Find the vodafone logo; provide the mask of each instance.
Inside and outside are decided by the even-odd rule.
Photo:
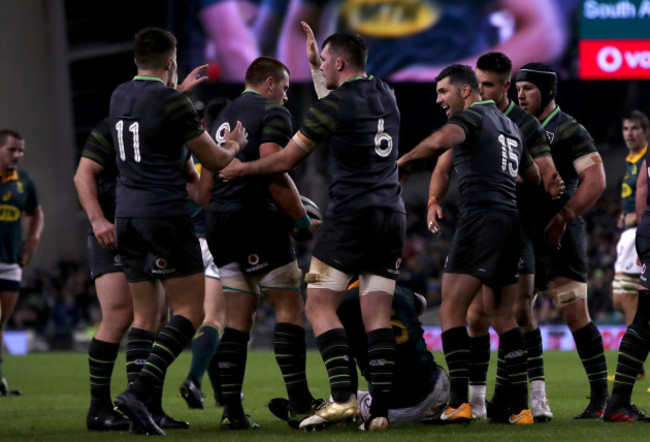
[[[580,79],[650,79],[650,40],[582,40],[580,44]]]
[[[611,46],[606,46],[599,51],[597,55],[597,63],[599,68],[606,72],[610,73],[619,70],[622,65],[623,61],[623,56],[619,50],[615,47]]]

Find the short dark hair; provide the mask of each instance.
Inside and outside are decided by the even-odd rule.
[[[226,97],[215,97],[209,101],[205,106],[203,113],[203,118],[205,122],[206,127],[209,129],[218,116],[222,109],[232,101]]]
[[[368,50],[364,38],[359,34],[347,32],[341,32],[330,35],[326,38],[322,45],[322,49],[329,45],[331,52],[338,54],[343,54],[347,62],[355,68],[362,70],[365,70],[368,54]]]
[[[477,69],[498,74],[504,82],[510,80],[512,75],[512,62],[506,55],[500,52],[488,52],[477,59]]]
[[[642,129],[646,132],[650,130],[650,123],[648,118],[643,112],[636,110],[632,110],[623,115],[623,120],[635,121],[639,123]]]
[[[135,36],[134,52],[136,65],[140,68],[145,69],[156,69],[164,66],[168,57],[173,53],[177,46],[177,38],[170,32],[160,28],[152,27],[148,27],[139,31]]]
[[[246,84],[254,85],[258,85],[264,82],[269,76],[275,79],[280,79],[285,71],[289,76],[290,74],[288,67],[281,62],[271,57],[266,56],[262,56],[252,61],[246,72],[245,79]]]
[[[458,64],[453,64],[443,69],[436,78],[436,82],[439,82],[443,79],[449,77],[449,83],[459,88],[466,84],[470,86],[473,92],[479,93],[479,88],[477,76],[470,66]]]
[[[4,130],[0,130],[0,146],[2,146],[6,144],[9,137],[12,137],[19,140],[23,140],[22,136],[16,131],[11,129],[2,129]]]

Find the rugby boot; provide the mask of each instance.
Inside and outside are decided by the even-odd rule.
[[[106,410],[94,412],[89,411],[87,417],[87,429],[93,431],[128,431],[130,426],[130,421],[119,413],[113,410]]]
[[[387,417],[382,417],[380,416],[376,417],[370,416],[370,418],[362,423],[359,427],[360,430],[365,431],[384,431],[388,430],[389,426],[389,422]]]
[[[220,424],[220,428],[227,430],[236,430],[259,429],[260,425],[253,421],[249,414],[242,417],[234,417],[223,415]]]
[[[511,415],[508,420],[510,424],[516,425],[529,424],[533,424],[534,422],[530,409],[523,409],[520,413]]]
[[[204,402],[202,393],[200,388],[189,375],[183,382],[180,387],[180,396],[185,400],[187,404],[190,409],[204,409]]]
[[[8,384],[5,378],[1,376],[0,381],[0,396],[19,396],[23,393],[19,390],[13,390],[9,389]]]
[[[313,415],[305,418],[299,424],[299,429],[310,430],[316,430],[325,428],[330,425],[341,422],[350,421],[354,421],[360,418],[360,410],[354,393],[345,403],[339,403],[332,400],[323,402],[318,408]]]
[[[531,409],[533,418],[535,422],[550,422],[553,417],[553,414],[550,409],[546,395],[537,395],[533,392],[531,395]]]
[[[463,424],[470,423],[472,419],[472,414],[470,404],[466,402],[460,405],[459,407],[455,408],[448,406],[444,409],[440,415],[440,419],[442,423],[447,424]]]
[[[185,421],[177,420],[173,418],[163,411],[160,413],[152,413],[152,417],[154,421],[160,428],[165,429],[189,429],[189,422]]]
[[[650,422],[650,417],[638,409],[635,405],[630,402],[617,405],[609,403],[606,408],[602,419],[607,422]]]
[[[138,396],[134,389],[129,388],[115,399],[116,410],[126,415],[131,421],[131,432],[136,434],[159,435],[165,435],[165,433],[156,423],[143,402]]]
[[[588,405],[584,411],[580,414],[575,417],[575,419],[602,419],[605,409],[607,405],[608,398],[605,397],[597,400],[591,399]]]
[[[269,410],[278,418],[286,421],[291,428],[299,429],[300,422],[308,417],[312,416],[325,401],[322,399],[314,399],[311,403],[309,409],[301,413],[295,412],[289,408],[289,400],[284,398],[274,398],[269,401],[268,406]]]

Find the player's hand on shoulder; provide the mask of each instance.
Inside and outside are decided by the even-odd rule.
[[[239,150],[243,149],[247,145],[248,141],[248,134],[245,128],[239,119],[234,129],[230,131],[226,128],[225,137],[225,141],[235,141],[239,146]]]

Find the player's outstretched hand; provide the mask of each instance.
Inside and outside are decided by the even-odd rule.
[[[187,93],[193,90],[198,84],[208,81],[208,77],[205,75],[207,71],[208,64],[204,64],[193,69],[187,76],[181,84],[177,87],[177,91],[181,93]]]
[[[561,246],[561,240],[566,228],[566,223],[557,216],[556,216],[551,219],[545,230],[546,238],[548,244],[552,247],[559,249]]]
[[[318,47],[313,30],[311,28],[305,21],[301,21],[301,25],[305,33],[306,37],[306,55],[312,69],[319,69],[322,62],[318,49]]]
[[[238,120],[236,125],[234,129],[230,132],[227,128],[225,132],[225,137],[224,137],[226,141],[236,141],[239,145],[239,150],[243,149],[247,145],[248,141],[248,134],[245,128],[239,120]]]
[[[439,236],[441,233],[441,228],[438,222],[438,220],[443,218],[443,214],[442,207],[437,204],[433,204],[428,208],[427,217],[427,226],[428,230],[432,232],[434,235]]]

